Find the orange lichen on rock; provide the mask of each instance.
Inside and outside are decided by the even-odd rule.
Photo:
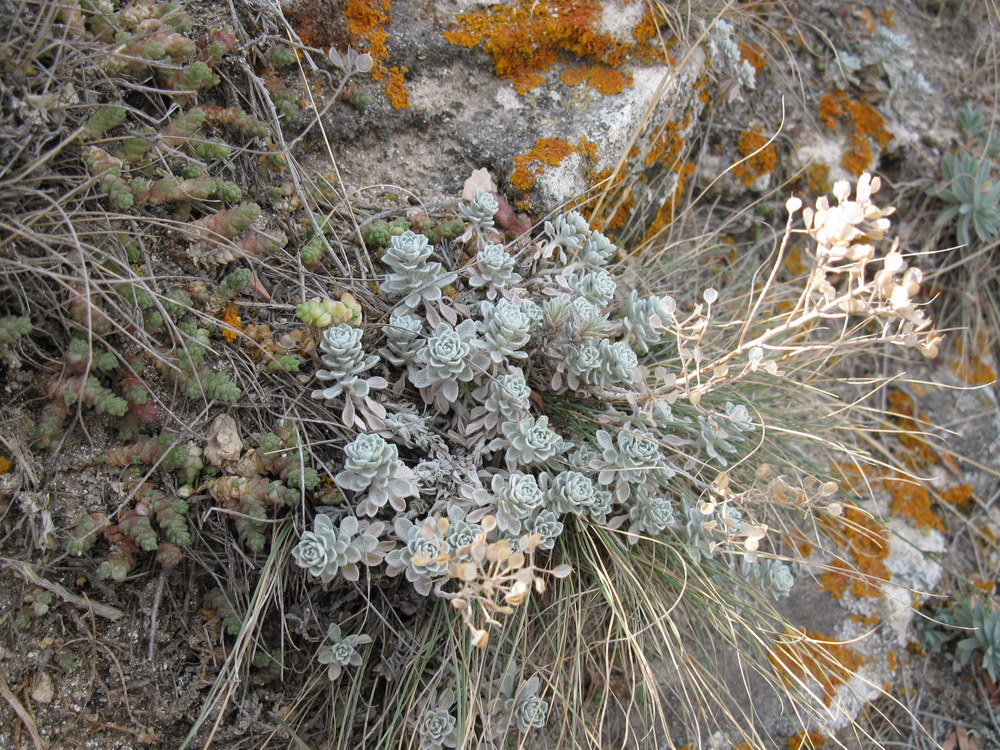
[[[761,73],[766,66],[766,61],[763,48],[756,44],[740,42],[739,47],[741,54],[741,59],[746,61],[753,67],[756,74]]]
[[[744,159],[733,169],[733,175],[742,182],[743,186],[748,186],[761,177],[772,172],[775,167],[777,160],[776,151],[772,143],[768,143],[768,138],[757,128],[752,128],[742,132],[739,137],[737,145],[737,151]]]
[[[821,747],[826,744],[826,738],[820,733],[803,730],[788,739],[788,750],[814,750]]]
[[[959,337],[955,342],[955,357],[950,364],[950,367],[957,377],[969,385],[987,385],[993,383],[996,379],[996,374],[993,368],[976,352],[966,351],[964,341]],[[985,352],[988,359],[990,350],[989,343],[985,336],[978,336],[975,345],[979,352]]]
[[[862,654],[843,643],[835,642],[818,632],[789,632],[789,639],[776,644],[769,656],[781,679],[791,688],[807,677],[814,679],[819,683],[826,705],[830,705],[839,685],[846,683],[867,660]]]
[[[13,465],[12,461],[6,456],[0,455],[0,476],[11,472]]]
[[[895,514],[903,515],[912,521],[917,528],[926,529],[935,528],[944,532],[944,526],[940,519],[931,509],[932,503],[929,492],[922,483],[897,475],[894,477],[888,477],[883,480],[884,485],[891,495],[890,510]]]
[[[546,165],[551,166],[559,165],[568,156],[576,150],[574,146],[565,140],[554,138],[538,138],[534,147],[525,154],[514,156],[515,167],[510,177],[511,184],[517,189],[527,191],[533,187],[537,178],[542,174]]]
[[[356,42],[362,42],[371,56],[373,63],[370,75],[372,80],[383,83],[383,91],[392,106],[397,109],[408,107],[408,96],[403,81],[403,75],[408,69],[395,66],[387,66],[388,53],[387,48],[388,35],[386,29],[390,20],[391,0],[346,0],[344,10],[349,32]]]
[[[453,44],[471,48],[481,44],[492,60],[495,74],[512,82],[517,91],[523,94],[544,82],[544,73],[564,57],[595,63],[585,78],[580,78],[577,83],[587,80],[595,89],[604,93],[617,93],[630,83],[630,77],[612,70],[621,65],[627,56],[641,46],[648,45],[658,26],[654,17],[646,18],[636,27],[642,40],[634,43],[619,41],[609,34],[595,30],[603,10],[600,0],[523,0],[460,14],[456,19],[456,26],[444,33],[445,39]]]
[[[841,166],[852,175],[857,175],[869,168],[875,160],[870,141],[877,143],[880,149],[885,149],[894,136],[886,127],[886,121],[880,113],[868,104],[858,99],[853,99],[838,88],[820,98],[819,107],[819,115],[821,120],[828,129],[835,129],[839,122],[850,129],[851,136],[850,140],[851,148],[841,159]]]
[[[840,598],[848,591],[858,598],[876,598],[879,594],[878,582],[890,580],[890,574],[884,562],[889,552],[888,531],[885,526],[855,507],[847,506],[841,517],[823,516],[818,519],[820,527],[838,550],[843,550],[844,557],[831,561],[829,570],[820,576],[821,584],[836,598]]]
[[[683,161],[675,173],[676,177],[676,183],[670,192],[662,197],[662,202],[652,222],[647,229],[644,239],[637,247],[642,247],[658,235],[673,221],[676,209],[680,206],[686,187],[687,179],[694,173],[696,166],[693,162]]]
[[[942,499],[947,502],[956,505],[961,508],[969,506],[975,493],[971,484],[962,484],[946,489],[940,493]]]
[[[897,655],[895,651],[889,651],[887,657],[887,665],[888,669],[892,672],[896,671],[898,666]]]
[[[407,72],[408,68],[393,66],[387,69],[387,76],[384,86],[384,90],[391,106],[396,109],[401,109],[409,106],[408,93],[405,88],[403,75]]]
[[[904,457],[910,468],[921,469],[941,462],[940,456],[921,433],[930,423],[924,414],[916,410],[912,397],[900,389],[891,389],[887,395],[888,409],[899,430],[898,439],[907,452]]]

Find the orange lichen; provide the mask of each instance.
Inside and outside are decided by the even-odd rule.
[[[777,159],[776,151],[773,145],[768,143],[768,138],[756,127],[742,132],[739,137],[737,145],[737,152],[745,159],[735,167],[733,171],[734,177],[740,180],[744,186],[748,186],[761,177],[772,172],[775,167]]]
[[[853,621],[866,626],[867,627],[873,627],[879,624],[880,620],[878,616],[873,614],[865,615],[856,614],[852,613],[849,617]]]
[[[863,655],[843,643],[835,642],[818,632],[788,632],[789,639],[776,644],[769,656],[781,679],[790,687],[807,676],[813,678],[819,683],[826,705],[830,705],[838,686],[848,681],[867,660]]]
[[[891,495],[890,509],[893,513],[905,516],[911,520],[917,528],[926,529],[934,528],[944,531],[944,526],[940,519],[931,509],[932,502],[929,493],[923,484],[897,475],[897,477],[885,478],[882,482]]]
[[[747,61],[754,69],[757,74],[761,73],[766,66],[766,61],[763,48],[756,44],[746,43],[740,42],[739,47],[741,54],[741,59]]]
[[[687,179],[695,172],[695,163],[685,160],[674,174],[676,175],[676,183],[673,190],[667,195],[661,197],[662,201],[656,215],[646,231],[643,241],[636,247],[643,247],[651,240],[660,234],[674,219],[675,210],[679,207],[685,191]]]
[[[995,587],[995,582],[991,580],[987,580],[973,574],[969,579],[972,584],[982,591],[989,595],[993,594]]]
[[[963,508],[969,505],[975,493],[971,484],[962,484],[946,489],[940,493],[941,498],[945,501]]]
[[[886,121],[880,113],[868,104],[858,99],[853,99],[837,88],[820,98],[819,115],[821,120],[828,129],[834,130],[839,122],[850,129],[850,141],[851,149],[841,158],[841,166],[852,175],[857,175],[869,168],[875,160],[870,141],[877,143],[880,149],[885,149],[894,136],[886,127]]]
[[[896,652],[892,650],[888,652],[887,659],[887,663],[888,669],[892,672],[896,672],[898,665],[897,656]]]
[[[829,172],[829,166],[822,163],[814,163],[805,168],[806,183],[808,191],[811,195],[824,195],[830,191]]]
[[[809,732],[803,730],[788,739],[788,750],[814,750],[821,747],[826,744],[826,738],[818,732]]]
[[[965,350],[965,342],[959,337],[955,342],[955,357],[950,364],[951,369],[959,379],[970,385],[987,385],[993,383],[996,379],[996,374],[993,368],[977,352]],[[984,353],[986,358],[990,358],[990,348],[989,343],[985,336],[978,336],[975,345],[978,352]]]
[[[408,96],[403,81],[403,74],[408,71],[405,67],[387,66],[388,52],[388,36],[386,28],[390,20],[391,0],[346,0],[344,10],[347,26],[354,42],[366,47],[373,61],[370,77],[377,82],[382,82],[383,90],[391,106],[397,109],[408,107]]]
[[[836,548],[844,551],[844,557],[833,560],[830,564],[831,569],[820,576],[821,584],[836,598],[840,598],[848,591],[858,598],[876,598],[879,594],[878,582],[890,580],[890,574],[884,562],[889,552],[888,531],[883,525],[857,508],[848,506],[841,517],[824,516],[819,519],[820,525],[826,536],[830,538]]]
[[[8,457],[0,455],[0,476],[11,472],[13,465],[12,461]]]
[[[233,342],[238,336],[238,332],[242,331],[241,322],[241,318],[238,313],[234,304],[230,303],[223,310],[221,316],[222,322],[228,326],[222,329],[221,334],[226,341]]]
[[[538,138],[534,147],[526,154],[515,156],[515,167],[510,177],[511,184],[517,189],[527,191],[533,187],[537,178],[541,175],[546,165],[551,166],[559,165],[565,158],[575,151],[574,146],[566,141],[558,138]]]
[[[583,82],[589,83],[594,89],[603,94],[618,94],[626,87],[632,87],[632,73],[624,73],[607,66],[599,65],[588,67],[577,66],[567,69],[560,77],[563,82],[570,86],[576,86]]]
[[[391,66],[388,70],[384,90],[391,106],[395,109],[401,109],[409,106],[408,95],[404,85],[404,74],[408,69],[404,67]]]
[[[630,77],[612,70],[622,64],[628,55],[646,51],[659,25],[653,13],[647,13],[633,31],[635,43],[619,41],[609,34],[595,30],[602,12],[602,4],[597,0],[521,0],[522,1],[459,14],[454,27],[443,34],[450,43],[470,48],[481,44],[492,60],[495,74],[511,82],[522,95],[545,81],[543,73],[562,59],[584,60],[595,64],[584,79],[601,93],[617,93],[631,83]]]
[[[796,276],[804,275],[807,271],[808,267],[803,259],[801,250],[797,246],[789,249],[785,258],[784,265],[789,272]]]

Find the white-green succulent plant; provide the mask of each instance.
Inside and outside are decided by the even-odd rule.
[[[493,217],[499,209],[499,204],[495,197],[490,193],[482,190],[478,190],[468,205],[461,205],[460,210],[464,217],[475,225],[484,228],[492,227],[494,223]]]
[[[317,653],[317,661],[321,664],[328,665],[327,674],[330,681],[337,681],[345,667],[360,667],[363,662],[362,657],[357,648],[372,643],[372,638],[365,634],[359,634],[344,636],[339,625],[331,623],[327,632],[327,643],[322,646]]]
[[[403,234],[394,236],[390,239],[390,246],[382,257],[382,262],[391,268],[392,272],[386,276],[380,287],[382,294],[393,297],[402,297],[400,307],[404,311],[413,310],[423,302],[434,302],[442,299],[442,289],[453,283],[458,276],[453,272],[446,272],[440,263],[428,260],[433,252],[426,236],[407,230]]]
[[[590,267],[603,267],[615,256],[618,250],[617,246],[602,233],[594,229],[582,243],[579,253],[579,262]]]
[[[476,493],[476,500],[490,510],[496,518],[499,531],[515,535],[521,533],[522,523],[545,505],[548,474],[540,474],[542,485],[534,475],[517,471],[493,474],[489,494],[484,489]]]
[[[339,575],[350,581],[358,581],[360,573],[358,566],[359,561],[371,565],[381,561],[377,554],[379,541],[377,536],[361,530],[358,519],[353,516],[345,516],[336,528],[328,514],[320,513],[315,516],[313,531],[305,531],[291,554],[298,566],[307,570],[309,574],[320,579],[324,583],[328,583]]]
[[[400,513],[405,509],[405,498],[418,494],[413,472],[399,460],[396,446],[388,443],[378,434],[361,434],[344,449],[345,459],[344,469],[334,477],[338,487],[356,492],[366,492],[365,498],[357,507],[357,514],[363,516],[373,516],[387,504]]]
[[[495,432],[500,422],[525,417],[530,407],[531,389],[520,370],[495,377],[474,391],[472,396],[479,404],[470,415],[466,433],[470,435],[480,431]]]
[[[457,326],[442,322],[434,330],[415,355],[408,373],[409,381],[419,389],[425,403],[434,405],[440,414],[447,413],[458,400],[460,384],[469,382],[484,370],[483,343],[477,336],[480,324],[472,320],[465,320]]]
[[[571,279],[571,287],[577,294],[602,312],[610,303],[614,297],[617,288],[617,284],[608,272],[602,268],[584,273],[579,276],[574,275]]]
[[[619,430],[615,436],[605,430],[597,430],[596,441],[602,453],[591,462],[590,468],[598,472],[597,482],[600,486],[611,487],[615,498],[620,503],[625,503],[633,493],[633,488],[655,493],[658,485],[675,473],[662,454],[655,437],[643,429],[632,426]]]
[[[632,346],[642,352],[647,352],[650,348],[663,342],[667,335],[667,327],[675,327],[676,323],[674,317],[675,304],[674,299],[653,297],[639,298],[637,291],[633,290],[628,295],[623,313],[622,324],[625,333]]]
[[[505,461],[508,469],[512,471],[519,466],[528,466],[534,464],[543,464],[565,452],[572,445],[564,440],[548,426],[549,420],[546,415],[535,419],[528,417],[518,420],[507,421],[501,425],[502,436],[489,445],[491,449],[505,448]]]
[[[535,676],[519,684],[513,696],[504,700],[504,712],[512,718],[512,722],[520,732],[527,732],[533,728],[540,729],[545,725],[547,719],[549,706],[548,702],[537,696],[540,683],[539,677]]]
[[[438,706],[438,707],[426,710],[417,725],[417,733],[420,740],[420,750],[440,750],[444,748],[455,748],[458,743],[458,735],[456,727],[456,720],[447,708]]]
[[[378,355],[366,355],[361,344],[362,330],[346,324],[342,324],[325,329],[319,348],[322,353],[320,358],[326,369],[316,370],[316,376],[319,380],[332,382],[327,387],[315,390],[312,394],[313,398],[335,399],[346,393],[357,398],[365,398],[372,388],[384,388],[387,384],[384,378],[362,378],[361,375],[374,367],[379,361]]]
[[[394,576],[403,573],[416,592],[424,596],[430,595],[434,582],[447,574],[449,565],[447,560],[442,560],[442,553],[448,552],[448,544],[434,518],[428,519],[419,524],[415,524],[404,516],[398,515],[394,523],[394,531],[402,546],[389,553],[385,558],[387,575]]]
[[[636,492],[634,501],[629,508],[628,517],[629,522],[628,531],[629,535],[628,540],[630,544],[638,543],[640,536],[649,537],[655,537],[674,524],[675,520],[674,508],[670,501],[663,497],[657,495],[651,496],[641,489]]]
[[[550,550],[554,548],[556,540],[564,531],[564,525],[560,520],[560,515],[552,510],[541,510],[532,517],[525,521],[523,530],[525,534],[537,534],[541,539],[537,548],[544,550]]]
[[[528,356],[524,349],[529,342],[532,320],[527,311],[505,299],[501,299],[496,303],[485,301],[481,303],[480,310],[483,320],[483,349],[495,365],[504,364],[508,358],[524,359]]]
[[[389,322],[384,328],[384,333],[387,345],[378,351],[387,362],[397,367],[407,367],[411,362],[422,344],[423,321],[416,317],[399,312],[391,314]]]
[[[486,287],[487,298],[495,299],[497,295],[497,290],[515,286],[522,281],[522,277],[515,271],[515,259],[501,244],[488,244],[478,251],[469,281],[470,286],[475,289]]]

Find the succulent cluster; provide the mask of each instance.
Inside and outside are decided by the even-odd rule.
[[[386,270],[379,289],[392,308],[381,326],[362,329],[343,323],[324,329],[315,397],[333,406],[350,438],[334,480],[347,505],[316,516],[313,529],[303,533],[292,555],[297,565],[326,585],[361,576],[401,576],[420,594],[444,597],[461,613],[478,647],[488,644],[487,624],[545,588],[545,578],[569,575],[568,565],[547,570],[535,561],[576,524],[596,523],[618,531],[624,544],[669,533],[700,547],[707,561],[716,550],[745,543],[737,533],[711,525],[712,515],[699,511],[687,529],[689,504],[679,499],[680,478],[690,482],[691,451],[701,449],[701,461],[728,464],[746,433],[756,429],[745,406],[729,403],[714,409],[704,404],[695,418],[674,416],[667,400],[645,397],[639,357],[668,356],[676,341],[668,334],[677,306],[670,297],[644,297],[616,282],[606,266],[618,249],[574,211],[556,218],[539,237],[506,244],[491,222],[495,202],[483,193],[461,209],[470,226],[457,242],[467,245],[463,253],[447,253],[411,229],[369,231],[366,241],[388,247],[381,258]],[[543,725],[547,707],[534,680],[511,692],[501,710],[511,718],[506,726],[520,733]],[[738,572],[781,596],[794,578],[784,562],[749,562]],[[446,706],[430,709],[417,727],[426,747],[448,747],[455,726]],[[589,430],[547,413],[548,398],[570,398],[600,405]],[[472,259],[466,266],[448,268],[453,254]]]

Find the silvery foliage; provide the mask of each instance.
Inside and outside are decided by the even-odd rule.
[[[384,388],[387,384],[384,378],[379,377],[363,379],[359,376],[376,365],[380,358],[376,355],[365,355],[361,344],[362,330],[345,323],[325,329],[319,348],[322,353],[320,358],[327,369],[318,369],[315,376],[320,380],[333,382],[325,388],[315,390],[312,394],[313,398],[336,399],[345,392],[357,398],[367,397],[372,388]]]
[[[617,246],[602,233],[596,230],[591,232],[583,242],[579,252],[579,260],[581,264],[591,267],[603,267],[614,257],[618,250]]]
[[[906,96],[927,95],[933,93],[932,88],[922,73],[914,69],[914,55],[912,46],[908,38],[880,24],[871,40],[867,41],[860,57],[847,53],[840,53],[839,57],[840,67],[849,81],[860,86],[862,82],[857,74],[867,67],[888,78],[888,86],[879,79],[870,81],[875,87],[888,94],[889,103],[893,104]]]
[[[334,480],[340,488],[360,492],[367,492],[365,499],[357,506],[357,514],[364,516],[373,516],[387,503],[398,512],[405,510],[405,498],[416,494],[417,490],[412,471],[399,460],[397,447],[376,434],[362,434],[344,448],[345,460],[344,470],[337,474]]]
[[[672,297],[659,298],[655,297],[639,298],[637,291],[632,290],[627,298],[622,319],[622,326],[632,346],[643,352],[648,352],[651,346],[662,343],[666,337],[665,327],[672,327],[676,324],[673,315],[676,306]]]
[[[613,435],[604,429],[596,432],[596,440],[601,451],[600,455],[591,462],[590,468],[599,472],[598,485],[611,487],[616,501],[623,504],[633,494],[633,489],[642,490],[649,494],[655,494],[658,485],[675,474],[668,464],[655,437],[645,430],[637,427],[626,427]]]
[[[478,190],[469,205],[461,205],[460,210],[465,218],[479,227],[488,228],[493,227],[494,222],[493,218],[499,209],[499,204],[495,197],[490,193],[482,190]]]
[[[477,336],[480,324],[472,320],[466,320],[456,326],[443,322],[437,326],[418,351],[409,367],[408,377],[410,382],[419,389],[425,403],[434,405],[440,413],[447,413],[459,398],[459,383],[468,383],[482,371],[482,342]]]
[[[563,532],[564,526],[559,519],[558,513],[552,510],[542,510],[525,522],[523,530],[525,534],[538,534],[541,538],[538,548],[544,550],[552,550],[556,540]]]
[[[574,275],[571,279],[571,288],[582,298],[601,311],[608,306],[614,297],[617,285],[609,273],[603,269],[598,269],[586,273],[578,277]]]
[[[415,524],[408,518],[399,514],[394,521],[394,531],[402,546],[389,553],[385,558],[387,575],[394,576],[404,573],[416,592],[424,596],[429,595],[435,581],[445,576],[448,571],[449,563],[439,560],[442,553],[448,551],[447,540],[441,536],[439,527],[434,519],[426,519],[419,524]]]
[[[625,342],[620,341],[612,343],[605,338],[597,342],[567,346],[565,356],[567,366],[566,383],[573,390],[582,390],[586,385],[604,388],[631,383],[638,364],[638,358]]]
[[[771,559],[750,561],[746,555],[738,557],[739,563],[732,563],[739,575],[756,586],[772,595],[776,600],[787,596],[794,585],[795,580],[791,567],[787,564],[778,560]]]
[[[719,540],[683,512],[670,478],[691,467],[680,463],[677,449],[699,448],[705,461],[729,458],[753,423],[745,407],[729,404],[717,413],[702,411],[699,421],[675,416],[664,399],[650,398],[644,382],[632,382],[640,368],[638,353],[675,344],[662,329],[673,324],[674,302],[668,298],[639,298],[635,291],[620,289],[604,267],[618,250],[606,237],[590,229],[580,214],[572,212],[549,223],[541,238],[511,250],[499,244],[500,232],[478,223],[467,239],[480,249],[464,282],[430,258],[433,251],[426,238],[409,232],[393,239],[383,259],[390,271],[382,287],[385,294],[403,299],[377,334],[376,355],[365,355],[359,329],[344,325],[326,331],[322,345],[324,389],[315,394],[328,399],[349,393],[344,404],[379,387],[378,398],[360,418],[343,422],[361,427],[344,449],[343,468],[334,478],[356,506],[338,528],[323,514],[296,547],[295,562],[326,582],[340,576],[357,580],[359,564],[378,565],[390,576],[404,575],[421,596],[448,585],[448,558],[461,557],[477,535],[491,541],[537,532],[543,549],[554,549],[572,514],[579,523],[593,522],[624,530],[631,542],[672,529],[706,551]],[[586,395],[600,427],[592,439],[571,434],[544,413],[549,395]],[[479,522],[489,513],[497,519],[496,529],[485,535]],[[455,282],[455,296],[441,300],[441,286]],[[397,445],[406,448],[415,471],[402,464]],[[364,378],[375,367],[384,378]],[[786,580],[775,567],[774,582]]]
[[[496,517],[499,531],[512,534],[521,534],[522,523],[543,507],[546,501],[546,487],[549,476],[543,473],[538,477],[518,471],[513,471],[508,474],[499,473],[492,476],[490,491],[479,489],[474,492],[473,500]]]
[[[450,709],[455,700],[452,691],[446,691],[437,699],[433,708],[428,708],[421,716],[415,727],[420,743],[419,750],[440,750],[444,748],[453,748],[457,746],[459,741],[456,719],[451,715]]]
[[[709,50],[713,58],[713,67],[719,62],[719,69],[727,71],[733,80],[734,84],[730,90],[730,101],[742,101],[741,88],[754,89],[756,84],[756,72],[752,65],[746,60],[742,59],[742,54],[738,44],[733,37],[733,25],[722,19],[718,19],[713,25],[708,37]]]
[[[746,406],[726,402],[724,414],[705,416],[698,415],[698,436],[706,453],[722,467],[728,466],[729,461],[725,454],[734,454],[738,450],[733,442],[742,442],[746,439],[741,433],[755,429]]]
[[[298,566],[307,570],[312,576],[317,577],[324,583],[328,583],[339,574],[349,581],[359,581],[359,561],[372,566],[382,560],[378,554],[379,540],[377,536],[361,530],[358,519],[352,515],[341,519],[339,527],[335,527],[329,515],[320,513],[315,516],[313,532],[305,531],[291,554]]]
[[[611,493],[598,487],[589,477],[578,471],[562,471],[554,477],[549,490],[548,506],[561,514],[571,513],[581,516],[588,516],[599,523],[603,523],[611,509]]]
[[[548,416],[543,416],[536,419],[528,417],[514,421],[505,422],[500,426],[503,437],[491,442],[490,450],[506,448],[505,459],[508,469],[512,471],[519,466],[544,463],[564,453],[571,445],[548,426]]]
[[[508,358],[525,359],[528,355],[523,350],[530,340],[530,331],[532,327],[532,318],[523,307],[515,305],[506,299],[500,299],[496,304],[484,300],[480,305],[480,310],[483,320],[483,346],[494,365],[504,364]]]
[[[326,638],[329,643],[321,647],[317,653],[317,662],[328,665],[327,676],[332,681],[338,680],[344,667],[360,667],[363,661],[356,648],[372,643],[372,637],[362,634],[343,636],[340,626],[336,624],[331,624],[328,629]]]
[[[473,399],[482,405],[475,408],[471,414],[467,428],[467,434],[471,435],[479,431],[494,432],[501,421],[516,419],[526,416],[529,410],[531,391],[521,371],[517,370],[490,380],[473,392]]]
[[[592,233],[588,223],[578,211],[570,211],[556,218],[554,222],[546,222],[544,226],[544,233],[547,239],[544,243],[539,243],[533,257],[551,258],[555,252],[556,259],[560,262],[565,263],[568,256],[567,250],[577,254],[582,248],[584,243]]]
[[[403,234],[392,237],[388,248],[382,258],[382,262],[393,270],[385,278],[380,287],[382,293],[394,297],[403,297],[400,306],[403,311],[413,310],[423,302],[433,302],[442,299],[442,289],[455,281],[457,277],[456,273],[445,272],[441,264],[437,262],[428,262],[434,248],[429,244],[426,236],[407,230]]]
[[[542,728],[547,720],[549,704],[538,696],[539,678],[535,676],[521,683],[511,697],[504,699],[503,708],[504,714],[510,717],[513,723],[521,733],[526,732],[533,728]]]
[[[640,490],[635,498],[635,502],[629,509],[628,541],[631,545],[639,541],[639,535],[650,537],[655,537],[674,524],[675,518],[673,504],[663,496],[648,496],[645,491]]]
[[[444,538],[447,549],[451,555],[460,559],[466,558],[459,551],[476,543],[477,537],[485,531],[480,524],[468,522],[466,510],[457,505],[452,505],[448,510],[449,527]]]
[[[379,354],[388,362],[397,367],[406,367],[411,363],[416,353],[422,344],[423,321],[410,315],[399,313],[393,313],[390,317],[389,323],[383,328],[386,339],[386,346],[379,350]]]
[[[494,300],[497,295],[497,290],[515,286],[522,281],[522,277],[515,270],[515,258],[509,254],[503,245],[497,244],[488,244],[477,252],[474,268],[469,283],[471,287],[475,289],[487,287],[487,297]]]

